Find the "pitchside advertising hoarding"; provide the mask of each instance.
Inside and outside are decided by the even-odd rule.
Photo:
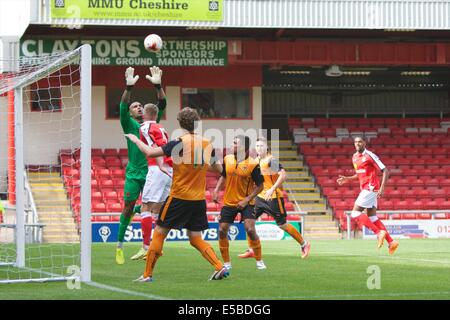
[[[183,20],[220,22],[223,18],[223,0],[50,0],[51,16],[52,19],[93,19],[100,20],[104,19],[151,20]]]
[[[450,220],[382,220],[387,230],[393,238],[405,239],[418,238],[450,238]],[[363,232],[363,238],[372,239],[376,238],[376,235],[370,230],[364,227]]]
[[[117,242],[119,223],[102,223],[96,222],[92,224],[92,242]],[[276,226],[275,222],[256,222],[256,230],[261,240],[288,240],[293,238],[291,236]],[[142,235],[142,231],[140,223],[132,223],[127,229],[124,240],[127,242],[140,242],[143,240]],[[228,236],[230,240],[247,240],[243,223],[236,223],[232,225],[231,224]],[[209,224],[209,228],[202,232],[202,239],[209,241],[218,240],[218,233],[219,223],[214,222]],[[166,239],[168,241],[187,241],[189,240],[186,228],[181,230],[171,230]],[[289,222],[296,228],[301,232],[301,223],[297,222]]]
[[[163,40],[163,47],[159,53],[151,53],[144,49],[143,39],[22,39],[20,42],[20,56],[23,57],[23,63],[35,63],[35,56],[47,56],[61,52],[73,50],[86,43],[92,45],[92,65],[143,66],[211,66],[218,67],[227,65],[228,50],[227,47],[227,41],[221,40]]]

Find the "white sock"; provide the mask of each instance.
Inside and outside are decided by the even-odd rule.
[[[143,219],[149,217],[151,217],[152,216],[150,211],[144,211],[146,212],[141,212],[141,218]]]

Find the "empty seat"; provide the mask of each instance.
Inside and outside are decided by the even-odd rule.
[[[106,205],[104,203],[100,202],[101,203],[93,203],[92,206],[92,212],[106,212]]]
[[[113,156],[117,157],[119,155],[117,149],[116,149],[109,148],[105,149],[103,154],[104,154],[105,158],[107,156]]]
[[[122,166],[122,162],[120,158],[113,156],[107,156],[109,157],[105,157],[105,161],[108,167],[120,167]]]
[[[106,207],[107,212],[120,212],[122,211],[122,207],[120,203],[108,203]]]

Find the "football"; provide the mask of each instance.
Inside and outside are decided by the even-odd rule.
[[[147,51],[152,52],[159,52],[161,49],[163,45],[163,41],[162,41],[161,37],[155,34],[149,34],[144,40],[144,46]]]

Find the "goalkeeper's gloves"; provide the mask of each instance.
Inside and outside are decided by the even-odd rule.
[[[126,85],[127,87],[131,87],[135,85],[139,78],[139,75],[134,76],[134,68],[130,67],[128,67],[125,72]]]
[[[161,86],[162,70],[158,67],[154,66],[149,68],[150,70],[150,75],[146,75],[146,79],[147,79],[159,89]]]

